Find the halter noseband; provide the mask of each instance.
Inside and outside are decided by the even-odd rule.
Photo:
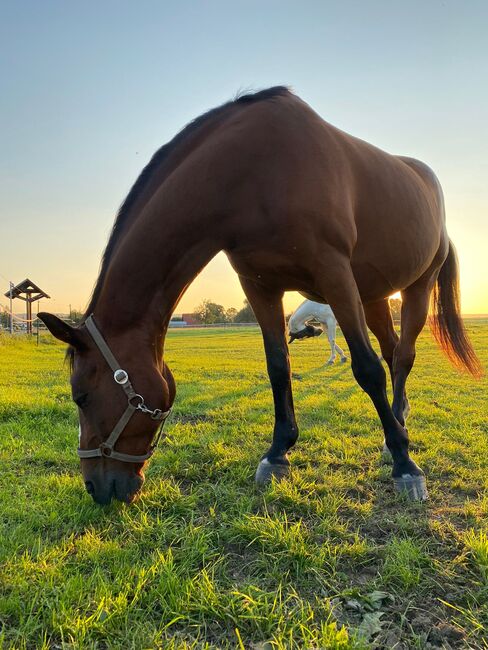
[[[86,328],[103,356],[112,370],[114,380],[126,393],[128,403],[126,409],[112,431],[107,440],[101,443],[99,447],[95,449],[85,450],[78,448],[77,453],[80,458],[86,458],[105,457],[124,462],[143,462],[151,457],[157,446],[161,436],[164,422],[170,413],[171,409],[164,412],[159,409],[150,409],[146,405],[143,397],[134,390],[126,371],[122,369],[96,326],[92,314],[85,321]],[[114,446],[132,416],[137,410],[149,415],[154,420],[161,422],[160,428],[148,453],[141,455],[133,455],[115,451]]]

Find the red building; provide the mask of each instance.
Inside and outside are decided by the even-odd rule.
[[[194,313],[183,313],[182,316],[182,320],[188,325],[200,325],[203,323],[202,322],[198,315]]]

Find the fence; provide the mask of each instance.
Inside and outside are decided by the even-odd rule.
[[[43,322],[36,316],[30,320],[12,313],[6,306],[0,305],[1,314],[5,316],[4,323],[0,322],[0,331],[9,332],[12,334],[22,334],[27,332],[27,323],[35,324],[37,336],[40,331],[48,331]],[[178,329],[183,330],[187,329],[224,328],[253,327],[258,327],[257,322],[246,322],[242,323],[228,322],[223,322],[207,324],[203,323],[197,324],[188,324],[183,321],[170,321],[169,325],[169,329]],[[67,322],[71,324],[77,324],[73,320],[68,317],[61,317]]]
[[[259,323],[255,322],[240,323],[232,322],[228,322],[205,324],[206,323],[198,324],[182,324],[182,321],[177,321],[171,322],[170,320],[169,327],[171,329],[182,329],[211,328],[223,328],[246,327],[257,327]]]

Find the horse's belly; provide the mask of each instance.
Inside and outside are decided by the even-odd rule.
[[[428,269],[438,248],[438,243],[422,255],[417,251],[413,254],[402,256],[401,248],[397,250],[396,260],[389,255],[377,255],[366,258],[353,258],[351,263],[354,275],[361,294],[368,298],[371,294],[375,297],[381,294],[379,297],[387,295],[403,289],[411,285]]]
[[[422,209],[409,211],[397,205],[394,219],[388,214],[379,216],[374,220],[368,220],[358,223],[358,237],[351,259],[352,266],[361,294],[393,292],[404,289],[416,281],[431,265],[438,251],[445,232],[442,215],[433,213],[426,204]],[[391,206],[391,210],[395,213],[395,206]]]
[[[369,254],[353,255],[351,262],[353,271],[361,297],[364,302],[374,301],[406,288],[411,285],[427,271],[435,258],[440,246],[440,237],[438,233],[433,233],[431,237],[427,237],[421,242],[417,241],[408,248],[408,244],[397,244],[382,250],[375,250]]]

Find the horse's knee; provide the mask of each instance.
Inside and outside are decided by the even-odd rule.
[[[376,354],[372,353],[351,359],[353,373],[359,385],[369,394],[383,390],[386,386],[386,376],[385,371],[381,363]]]
[[[277,345],[275,341],[265,340],[266,360],[267,364],[268,374],[272,382],[280,383],[284,381],[288,381],[290,372],[289,356],[286,348],[281,345]]]
[[[290,367],[287,358],[277,357],[268,358],[267,369],[268,367],[268,373],[271,383],[275,387],[285,387],[289,384],[290,378]]]

